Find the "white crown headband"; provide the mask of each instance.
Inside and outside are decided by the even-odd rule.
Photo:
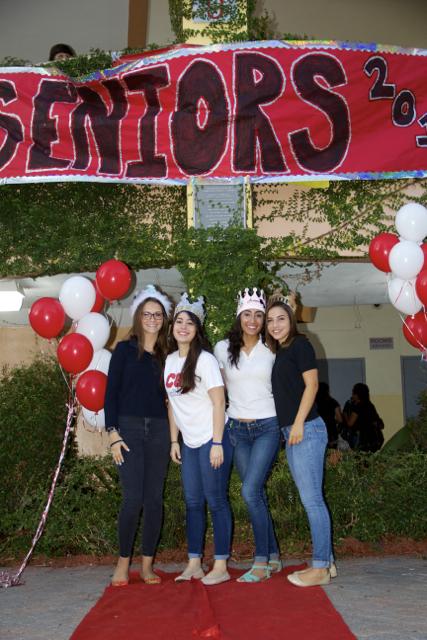
[[[268,306],[269,308],[275,303],[279,302],[289,306],[294,314],[297,310],[297,301],[295,292],[291,291],[285,296],[280,289],[276,289],[273,293],[268,300]]]
[[[151,298],[155,299],[161,304],[165,311],[168,317],[172,307],[172,303],[164,294],[157,290],[155,286],[149,283],[146,288],[135,295],[132,303],[130,307],[130,312],[132,317],[133,317],[137,309],[146,299]]]
[[[243,311],[250,310],[256,310],[261,311],[265,314],[266,305],[266,301],[264,291],[255,287],[252,290],[252,294],[249,293],[249,288],[245,288],[244,293],[240,291],[238,292],[236,316],[239,316]]]
[[[204,299],[202,295],[196,300],[192,303],[188,300],[188,295],[185,291],[181,296],[181,298],[175,307],[174,316],[175,318],[179,312],[185,311],[193,313],[200,321],[202,325],[205,317],[204,307],[203,309]]]

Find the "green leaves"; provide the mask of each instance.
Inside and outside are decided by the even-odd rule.
[[[237,291],[246,287],[258,286],[267,290],[277,283],[276,273],[278,269],[274,264],[270,269],[266,264],[271,260],[270,243],[259,236],[254,229],[245,229],[240,226],[231,226],[224,228],[218,226],[207,229],[190,229],[176,241],[176,263],[186,283],[188,291],[197,296],[202,295],[206,298],[207,320],[206,325],[209,337],[213,343],[222,338],[231,325],[235,315]]]
[[[185,189],[178,187],[156,187],[69,182],[71,183],[10,185],[2,187],[2,197],[0,201],[0,277],[15,276],[35,276],[95,270],[102,262],[114,256],[127,262],[133,269],[168,266],[174,265],[172,233],[180,235],[186,228],[186,204]]]

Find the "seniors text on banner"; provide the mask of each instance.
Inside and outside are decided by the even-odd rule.
[[[40,68],[0,68],[0,183],[63,180],[96,180],[137,182],[186,183],[190,177],[233,179],[248,175],[251,181],[280,181],[326,179],[377,179],[427,176],[427,51],[344,43],[271,41],[161,50],[139,58],[123,59],[112,69],[100,71],[79,82]]]

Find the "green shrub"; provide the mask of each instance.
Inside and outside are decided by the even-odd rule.
[[[31,365],[20,366],[13,369],[4,369],[0,378],[0,465],[2,472],[2,481],[0,485],[0,512],[19,509],[24,502],[33,504],[36,499],[36,487],[41,486],[45,492],[50,481],[51,475],[59,455],[66,417],[67,387],[57,365],[53,359],[37,359]]]
[[[349,536],[368,542],[379,542],[386,536],[403,536],[415,539],[427,538],[427,515],[425,507],[425,496],[427,492],[427,455],[419,452],[409,454],[396,454],[388,456],[346,454],[337,465],[327,465],[325,490],[333,521],[335,543]],[[86,458],[72,460],[58,487],[44,533],[38,544],[37,552],[49,555],[86,554],[100,555],[117,553],[117,540],[116,525],[120,499],[117,471],[109,458]],[[268,494],[275,527],[283,552],[311,540],[307,520],[282,452],[268,482]],[[7,559],[20,556],[27,550],[39,518],[42,504],[46,498],[46,486],[40,483],[24,491],[14,511],[0,513],[3,524],[3,535],[0,541],[0,557]],[[185,513],[178,467],[171,464],[165,491],[165,515],[160,548],[177,548],[185,545]],[[236,543],[252,541],[252,535],[247,512],[240,495],[240,481],[234,472],[230,484],[230,497],[235,523],[235,538]]]
[[[407,426],[408,426],[411,438],[415,446],[422,451],[427,452],[427,391],[425,391],[420,394],[418,401],[420,408],[419,414],[414,418],[408,420]]]
[[[38,359],[30,365],[4,371],[0,379],[0,463],[2,471],[2,482],[0,486],[0,558],[7,559],[21,557],[28,549],[46,501],[53,471],[59,456],[66,420],[67,388],[54,360]],[[427,396],[425,396],[417,433],[419,448],[411,453],[343,454],[337,464],[327,463],[324,490],[332,514],[335,544],[349,536],[368,542],[378,542],[386,536],[404,536],[419,540],[427,537],[427,511],[424,504],[427,491],[427,453],[421,450],[427,412]],[[103,555],[117,552],[116,522],[120,503],[120,490],[117,471],[110,458],[77,458],[71,443],[60,477],[45,530],[37,546],[37,552],[50,555],[85,554]],[[283,550],[310,542],[310,536],[307,519],[282,451],[268,481],[267,491],[277,534]],[[185,545],[185,514],[179,467],[170,464],[164,495],[165,515],[159,548],[176,548]],[[229,491],[235,525],[234,538],[237,543],[252,541],[252,534],[247,512],[240,494],[240,480],[233,471]]]

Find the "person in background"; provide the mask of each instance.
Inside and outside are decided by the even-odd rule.
[[[279,292],[270,297],[267,309],[267,343],[276,355],[272,373],[272,389],[278,417],[286,443],[286,453],[289,467],[308,517],[311,532],[313,553],[312,566],[304,571],[295,572],[287,576],[288,580],[297,587],[305,587],[327,584],[336,573],[332,552],[331,523],[329,512],[323,496],[323,481],[325,453],[328,439],[326,425],[316,410],[315,401],[318,385],[318,372],[314,350],[308,339],[298,332],[295,315],[290,306],[290,299]]]
[[[113,460],[117,464],[122,488],[122,502],[118,520],[120,554],[111,584],[116,587],[128,585],[130,559],[142,509],[144,521],[142,537],[142,557],[141,578],[147,584],[158,584],[162,579],[153,572],[153,561],[162,525],[163,511],[163,490],[169,462],[170,440],[164,389],[162,381],[162,371],[167,352],[169,316],[173,305],[166,295],[152,285],[148,285],[144,290],[137,294],[131,307],[133,322],[129,338],[118,343],[112,355],[109,368],[105,404],[106,429],[108,433]]]
[[[358,383],[353,386],[351,400],[346,403],[344,413],[344,421],[353,443],[352,448],[365,452],[374,452],[380,449],[384,441],[384,437],[382,431],[384,428],[384,424],[370,398],[369,387],[363,383]]]
[[[329,392],[329,385],[324,382],[319,382],[318,391],[316,397],[316,405],[318,413],[325,423],[327,428],[328,436],[328,447],[336,449],[337,448],[339,428],[343,421],[343,417],[339,403],[333,398],[331,396]]]
[[[232,450],[228,439],[223,437],[225,418],[225,401],[223,381],[216,358],[210,353],[210,346],[203,329],[204,314],[202,297],[193,303],[189,301],[187,294],[183,294],[175,309],[172,346],[174,350],[166,359],[164,378],[169,401],[168,405],[171,441],[170,455],[173,462],[182,464],[181,471],[186,507],[186,525],[189,561],[184,571],[176,579],[177,583],[200,578],[205,585],[216,585],[231,579],[227,569],[227,560],[230,554],[232,523],[231,512],[227,496],[232,457]],[[201,563],[206,525],[206,501],[211,514],[214,538],[214,564],[212,570],[205,576]],[[178,438],[179,432],[184,440],[181,447]]]
[[[271,386],[271,374],[275,356],[265,345],[262,339],[265,319],[265,299],[263,291],[255,288],[239,292],[236,319],[225,340],[216,344],[214,352],[219,363],[228,393],[229,405],[227,411],[226,437],[234,447],[234,461],[242,482],[242,495],[249,511],[255,542],[255,556],[252,568],[239,578],[238,582],[255,583],[270,578],[272,572],[280,571],[282,567],[267,500],[265,484],[279,449],[280,434]]]
[[[62,61],[76,56],[76,51],[69,45],[60,43],[52,46],[49,53],[49,61]]]

